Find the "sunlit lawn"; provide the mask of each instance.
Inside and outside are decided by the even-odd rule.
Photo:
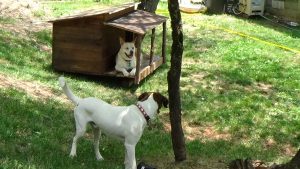
[[[186,143],[188,151],[188,161],[176,168],[223,168],[227,162],[236,158],[244,158],[249,157],[266,161],[283,162],[296,152],[300,141],[300,93],[300,53],[285,50],[277,46],[282,46],[300,51],[300,36],[299,31],[294,31],[273,25],[260,18],[245,19],[226,15],[183,14],[184,44],[184,49],[181,84],[182,110],[186,136]],[[127,88],[115,83],[116,79],[111,79],[56,72],[51,68],[51,51],[45,51],[41,46],[51,47],[51,30],[43,30],[39,32],[29,32],[26,37],[20,35],[9,29],[2,29],[0,33],[0,74],[14,79],[16,84],[6,85],[0,82],[0,163],[2,168],[65,168],[123,168],[124,149],[122,143],[103,136],[100,150],[105,158],[103,162],[96,161],[92,147],[92,138],[89,134],[78,143],[78,156],[73,159],[68,157],[71,142],[74,132],[74,126],[71,103],[62,99],[63,95],[57,84],[57,78],[63,74],[76,94],[82,97],[94,96],[116,105],[127,105],[136,103],[136,95],[145,91],[159,91],[167,96],[167,82],[166,78],[169,67],[169,62],[144,81],[137,87]],[[164,109],[158,119],[153,122],[145,131],[144,135],[137,147],[137,161],[144,161],[160,168],[174,168],[171,142],[168,127],[168,110]],[[75,4],[70,2],[44,3],[50,6],[55,17],[67,13],[87,7],[95,7],[95,2],[84,0]],[[51,92],[53,97],[39,98],[29,93],[18,85],[23,81],[45,87]],[[10,18],[1,17],[0,24],[7,25],[16,23]],[[168,62],[170,58],[171,31],[168,27]],[[158,14],[168,15],[165,3],[158,9]],[[237,32],[248,35],[240,36]],[[105,6],[112,4],[108,1]]]

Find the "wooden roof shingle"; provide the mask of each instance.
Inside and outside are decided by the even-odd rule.
[[[77,12],[77,13],[65,16],[63,16],[59,18],[48,21],[53,23],[67,20],[79,19],[83,18],[90,17],[98,16],[107,14],[110,15],[124,10],[132,8],[133,11],[137,3],[127,3],[129,4],[124,4],[119,6],[106,8],[100,9],[93,9]]]
[[[107,25],[108,25],[125,30],[130,31],[134,33],[141,34],[143,35],[144,34],[149,30],[153,29],[154,28],[158,25],[166,21],[167,19],[167,17],[162,16],[151,13],[145,11],[139,10],[137,10],[133,12],[119,18],[106,22],[104,23]]]

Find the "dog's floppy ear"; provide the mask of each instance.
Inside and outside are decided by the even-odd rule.
[[[120,45],[122,46],[125,42],[125,40],[121,37],[119,37]]]
[[[153,93],[154,100],[157,102],[159,109],[163,106],[162,105],[166,108],[168,107],[168,104],[169,102],[167,98],[159,93]]]
[[[165,108],[168,108],[169,100],[165,97],[163,95],[163,104]]]
[[[145,92],[143,93],[138,97],[138,101],[143,101],[147,100],[150,94],[151,93]]]

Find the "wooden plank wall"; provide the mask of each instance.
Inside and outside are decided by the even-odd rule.
[[[71,72],[75,72],[99,75],[103,74],[103,73],[114,69],[115,60],[115,56],[117,53],[120,46],[119,43],[119,36],[124,33],[117,29],[113,29],[104,25],[101,18],[94,18],[89,18],[74,20],[59,22],[55,22],[53,25],[53,65],[56,70]]]
[[[285,19],[295,21],[300,23],[300,0],[266,0],[266,12],[270,13],[274,15],[279,16]]]

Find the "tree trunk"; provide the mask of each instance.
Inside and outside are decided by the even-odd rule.
[[[296,168],[297,167],[299,169],[300,167],[300,150],[298,150],[298,151],[294,157],[293,157],[289,163]]]
[[[271,169],[300,169],[300,150],[298,150],[298,152],[296,154],[288,163],[274,166],[275,167],[271,167]]]
[[[155,13],[155,12],[157,8],[157,6],[159,2],[159,0],[141,0],[141,2],[138,6],[139,11],[140,10],[143,10],[148,12]]]
[[[168,0],[168,4],[169,12],[171,18],[172,36],[173,41],[172,45],[171,56],[171,65],[170,69],[168,73],[168,88],[169,96],[171,129],[172,143],[175,157],[175,161],[179,162],[186,160],[186,150],[184,136],[181,121],[181,108],[180,89],[180,85],[181,67],[182,63],[183,43],[182,23],[181,18],[181,13],[180,15],[178,0]]]

